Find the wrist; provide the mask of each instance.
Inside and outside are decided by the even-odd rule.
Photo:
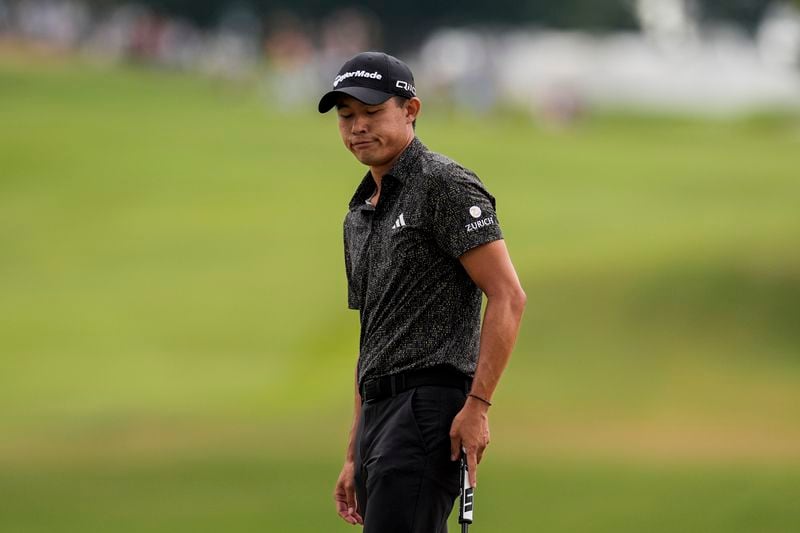
[[[352,446],[348,446],[348,448],[345,455],[345,462],[350,463],[356,462],[355,461],[355,450]]]
[[[471,408],[476,408],[483,412],[487,412],[490,406],[491,406],[491,402],[481,396],[472,394],[471,393],[467,396],[465,405]]]

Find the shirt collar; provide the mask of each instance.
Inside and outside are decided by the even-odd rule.
[[[357,188],[349,204],[350,209],[364,206],[367,200],[375,190],[375,183],[370,171],[367,171],[361,182]]]
[[[402,183],[406,182],[408,178],[412,176],[418,172],[418,165],[419,157],[426,149],[423,143],[415,136],[399,157],[387,174],[392,176]]]
[[[400,155],[395,163],[386,175],[395,178],[401,183],[405,184],[408,179],[418,172],[419,164],[419,156],[427,149],[423,143],[415,136],[409,144]],[[375,183],[370,171],[368,171],[357,188],[351,200],[349,205],[351,209],[364,205],[366,201],[375,190]]]

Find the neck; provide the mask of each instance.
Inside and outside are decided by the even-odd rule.
[[[377,186],[378,190],[380,190],[382,178],[385,176],[394,165],[400,156],[414,139],[415,137],[413,133],[412,133],[403,147],[391,160],[383,164],[375,166],[370,166],[370,172]]]

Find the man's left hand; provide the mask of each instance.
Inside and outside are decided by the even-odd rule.
[[[472,397],[467,397],[467,401],[462,409],[453,420],[449,434],[451,442],[451,460],[456,461],[460,456],[462,446],[465,450],[469,474],[470,483],[474,488],[477,483],[477,466],[481,461],[484,451],[489,443],[490,437],[488,418],[488,405]]]

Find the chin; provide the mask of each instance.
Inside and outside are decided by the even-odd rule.
[[[385,159],[376,154],[361,152],[361,153],[354,151],[353,153],[357,160],[363,164],[367,166],[376,166],[382,164]]]

